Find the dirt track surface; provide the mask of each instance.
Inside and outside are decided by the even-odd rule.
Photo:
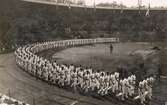
[[[6,54],[0,55],[0,93],[6,94],[9,95],[9,91],[10,89],[10,94],[12,97],[30,104],[33,105],[33,101],[36,105],[69,105],[77,100],[79,102],[74,105],[138,105],[133,103],[132,104],[119,101],[116,100],[111,97],[95,97],[82,95],[77,93],[73,93],[72,90],[67,90],[59,88],[55,86],[51,86],[46,83],[39,80],[37,80],[33,77],[17,67],[15,63],[14,53],[9,53],[11,54]],[[167,79],[162,79],[161,83],[156,85],[154,89],[154,99],[151,103],[150,105],[164,105],[165,101],[167,101],[167,90],[166,92],[167,86]]]

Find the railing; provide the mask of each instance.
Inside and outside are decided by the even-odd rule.
[[[126,10],[138,10],[140,9],[136,7],[137,8],[129,8],[131,7],[127,8],[125,8],[119,7],[121,8],[116,7],[118,8],[109,7],[95,6],[97,7],[91,6],[86,6],[82,5],[70,4],[61,3],[57,3],[53,1],[49,1],[39,0],[21,0],[23,1],[37,3],[45,4],[52,5],[62,6],[73,7],[82,8],[95,9],[93,8],[97,9],[112,10],[123,10],[121,9]],[[156,11],[157,10],[161,10],[166,11],[167,9],[167,8],[150,8],[150,10]],[[143,11],[141,10],[147,11],[148,8],[142,8],[140,10]]]

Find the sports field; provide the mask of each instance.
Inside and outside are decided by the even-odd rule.
[[[113,97],[93,97],[89,95],[85,95],[77,93],[78,92],[74,93],[73,92],[72,90],[68,90],[56,87],[57,86],[52,86],[42,81],[38,80],[25,72],[16,66],[15,62],[15,58],[13,53],[9,53],[11,54],[1,54],[0,57],[0,93],[6,94],[8,95],[10,94],[13,98],[18,99],[24,102],[26,102],[32,105],[35,103],[35,105],[72,105],[73,102],[78,102],[74,105],[138,105],[133,103],[130,104],[126,102],[121,102],[117,100],[113,99]],[[132,51],[138,49],[149,49],[151,45],[147,44],[131,43],[120,43],[118,44],[113,44],[114,48],[113,52],[111,54],[109,50],[109,45],[101,44],[100,45],[86,46],[74,47],[76,48],[60,49],[57,53],[57,50],[53,50],[42,52],[42,56],[50,58],[55,57],[55,58],[58,62],[71,63],[79,64],[87,66],[88,64],[92,67],[95,68],[102,67],[106,68],[106,70],[113,70],[114,72],[114,69],[108,69],[110,67],[114,67],[108,63],[106,64],[102,62],[106,62],[114,60],[114,62],[115,62],[117,58],[122,59],[121,57],[126,58],[129,51]],[[167,87],[167,83],[165,78],[158,84],[154,87],[153,95],[154,94],[153,100],[150,105],[164,105],[165,101],[167,101],[167,93],[166,91]],[[96,64],[92,63],[99,59],[97,63]],[[93,59],[90,57],[94,56],[94,58]],[[87,59],[92,59],[90,60]]]
[[[79,65],[77,66],[82,65],[83,67],[92,68],[95,70],[100,70],[112,72],[116,71],[116,67],[117,67],[120,65],[129,64],[133,64],[132,59],[130,55],[133,51],[140,50],[146,50],[150,48],[150,45],[147,43],[134,43],[136,44],[128,43],[116,43],[111,45],[113,45],[113,50],[111,53],[110,49],[110,45],[112,44],[100,44],[83,46],[71,48],[66,49],[56,53],[52,55],[52,58],[56,60],[59,63],[70,64]]]

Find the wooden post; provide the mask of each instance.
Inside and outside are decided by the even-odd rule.
[[[33,105],[36,105],[34,95],[33,97]]]
[[[11,99],[11,92],[9,88],[8,90],[8,94]]]

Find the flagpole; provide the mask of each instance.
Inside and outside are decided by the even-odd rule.
[[[96,3],[95,2],[97,1],[94,0],[94,11],[96,11]]]
[[[149,8],[151,8],[151,0],[149,0]]]
[[[139,12],[140,15],[140,0],[138,0]]]
[[[95,0],[94,1],[94,9],[95,7]]]
[[[148,7],[146,12],[146,16],[149,17],[150,15],[150,0],[149,0]]]
[[[123,13],[123,4],[122,0],[121,1],[121,13]]]

